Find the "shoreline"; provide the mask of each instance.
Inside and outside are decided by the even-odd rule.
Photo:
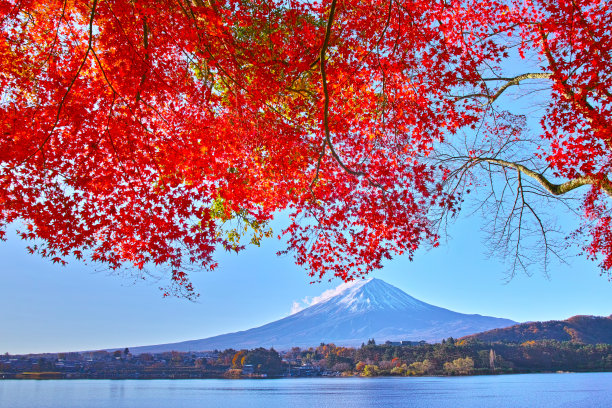
[[[103,380],[118,381],[133,380],[137,381],[160,380],[229,380],[233,381],[250,380],[269,380],[292,379],[332,379],[345,378],[366,379],[415,378],[455,378],[497,376],[509,376],[539,374],[585,374],[612,373],[610,370],[601,370],[599,371],[534,371],[508,372],[456,375],[411,375],[407,376],[387,375],[374,376],[352,375],[328,375],[306,376],[248,376],[236,378],[236,377],[217,376],[201,377],[179,377],[173,376],[161,377],[132,377],[128,376],[122,377],[65,376],[53,376],[49,375],[37,376],[23,376],[23,374],[37,374],[35,373],[22,373],[18,374],[0,373],[0,381],[45,381],[60,380],[64,381],[85,380]],[[64,374],[62,373],[39,373],[42,374]]]

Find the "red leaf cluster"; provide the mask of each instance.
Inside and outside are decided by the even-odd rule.
[[[217,0],[135,1],[0,0],[0,221],[4,226],[20,219],[26,226],[21,238],[43,242],[31,249],[62,263],[68,256],[84,257],[117,268],[128,263],[141,270],[150,264],[169,266],[172,280],[189,294],[193,290],[184,269],[188,264],[214,269],[214,248],[242,249],[221,232],[224,222],[239,215],[255,226],[266,223],[282,210],[289,210],[292,222],[283,232],[296,261],[320,280],[327,272],[346,280],[380,268],[383,260],[402,253],[412,254],[425,241],[437,245],[437,233],[430,214],[435,211],[457,211],[463,196],[438,187],[450,172],[426,161],[438,145],[464,130],[478,129],[493,97],[483,78],[484,67],[500,67],[514,45],[501,37],[520,42],[520,52],[539,56],[552,84],[550,105],[542,121],[545,129],[540,151],[559,178],[598,180],[585,207],[586,219],[598,218],[587,251],[595,257],[602,253],[605,270],[612,266],[609,214],[602,194],[609,193],[610,150],[611,6],[604,1],[508,2],[494,1],[333,1],[335,9],[326,2]],[[487,138],[510,132],[489,121]],[[224,217],[210,208],[222,201]]]

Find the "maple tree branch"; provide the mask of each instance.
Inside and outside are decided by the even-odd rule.
[[[517,170],[517,192],[516,197],[513,208],[511,214],[512,215],[516,209],[519,197],[521,198],[521,204],[519,210],[518,220],[516,228],[517,235],[515,247],[514,259],[513,263],[512,272],[516,271],[518,262],[523,270],[527,270],[527,269],[520,255],[521,244],[521,240],[523,229],[523,219],[525,199],[524,198],[522,183],[521,172]],[[509,234],[513,234],[512,229]]]
[[[530,177],[539,183],[547,191],[551,194],[557,196],[562,195],[582,186],[587,185],[599,186],[608,196],[612,197],[612,183],[606,176],[599,180],[597,177],[588,175],[579,177],[560,184],[555,184],[550,181],[542,174],[532,170],[519,163],[512,162],[501,159],[481,157],[469,159],[474,163],[485,162],[494,164],[509,168],[512,168]]]
[[[309,186],[309,188],[312,194],[312,189],[314,185],[317,181],[319,177],[320,168],[322,160],[325,154],[325,149],[327,144],[328,143],[324,142],[321,148],[321,149],[317,162],[315,176],[311,182]]]
[[[107,84],[113,93],[113,105],[116,97],[118,96],[125,101],[126,105],[131,112],[134,112],[125,99],[121,95],[114,87],[108,77],[104,69],[102,64],[95,51],[92,48],[92,54]],[[135,154],[130,155],[130,159],[134,164],[134,166],[142,184],[146,184],[143,177],[139,166],[135,159]],[[140,120],[139,122],[142,128],[147,132],[150,132]],[[111,135],[108,131],[108,126],[107,129],[107,133],[110,139]],[[113,142],[113,147],[116,153],[118,152],[115,148]],[[119,159],[118,154],[116,154],[118,161]],[[131,185],[130,181],[130,187],[135,191]],[[131,150],[131,143],[129,143],[130,147]],[[124,173],[127,174],[126,172],[124,169]],[[113,112],[111,111],[109,114]],[[112,144],[112,138],[111,141]]]
[[[527,183],[527,179],[531,179],[533,175],[523,171],[527,167],[520,164],[515,167],[501,165],[513,162],[498,160],[495,156],[483,157],[453,156],[442,154],[440,163],[444,162],[461,161],[460,165],[446,174],[442,187],[448,194],[461,196],[465,193],[469,194],[471,186],[481,185],[472,171],[477,167],[485,171],[490,181],[491,191],[474,212],[481,211],[489,217],[483,229],[487,234],[490,255],[510,260],[507,271],[508,281],[520,270],[530,276],[530,265],[540,264],[543,272],[547,276],[548,265],[552,258],[565,262],[559,252],[564,243],[555,238],[561,232],[555,228],[552,222],[546,222],[528,200],[530,196],[540,197],[548,202],[552,201],[571,200],[571,198],[554,195],[534,186],[535,182]],[[499,174],[503,180],[498,190],[495,186],[492,174]],[[448,213],[444,210],[436,222],[441,223],[448,219]],[[545,213],[545,209],[538,207],[538,211]],[[450,213],[451,218],[456,214]]]
[[[500,87],[494,95],[489,98],[489,104],[495,101],[505,90],[511,86],[518,86],[521,81],[528,79],[549,79],[552,75],[552,73],[528,73],[520,75],[513,78]]]
[[[367,53],[361,57],[355,67],[343,82],[340,83],[340,85],[344,85],[346,82],[350,81],[352,77],[359,69],[359,65],[367,58],[371,55],[373,51],[379,47],[389,27],[391,21],[392,13],[393,0],[390,0],[387,15],[387,19],[380,35],[375,45],[369,49]]]
[[[524,206],[529,210],[537,222],[540,229],[541,234],[544,246],[544,259],[543,264],[546,265],[548,264],[549,255],[549,251],[558,258],[561,259],[561,258],[557,252],[549,242],[547,230],[544,225],[540,217],[530,204],[525,201],[524,196],[524,188],[521,186],[522,189],[523,201]]]
[[[149,29],[146,17],[143,17],[143,42],[145,53],[144,61],[148,64],[149,60],[149,52],[148,41]],[[142,73],[141,79],[136,96],[136,102],[139,102],[141,98],[141,91],[146,79],[146,70]]]
[[[496,81],[503,80],[507,82],[500,87],[493,95],[480,93],[471,94],[462,96],[456,97],[457,100],[479,97],[488,99],[486,105],[490,105],[502,95],[509,87],[514,86],[518,86],[520,82],[528,79],[548,79],[552,77],[553,73],[526,73],[514,77],[508,78],[483,78],[482,81]]]
[[[45,61],[45,64],[49,62],[52,53],[59,37],[59,32],[61,28],[62,24],[63,19],[64,20],[67,2],[67,0],[64,0],[62,7],[61,13],[53,41],[49,49],[49,52]]]
[[[200,45],[203,43],[198,22],[201,18],[196,16],[196,14],[189,0],[186,0],[188,10],[184,7],[180,0],[177,0],[178,5],[182,10],[186,17],[193,21],[198,32],[198,37]],[[235,78],[221,65],[217,65],[216,67],[219,71],[219,77],[226,79],[240,89],[248,92],[248,89],[239,80]],[[292,123],[300,126],[300,122],[299,122],[293,118],[289,118],[284,115],[266,101],[264,101],[264,105],[271,111]],[[200,51],[207,53],[210,59],[215,60],[216,56],[211,49],[210,45],[206,45],[200,47]],[[214,2],[209,2],[210,7],[216,11],[218,9],[214,6]],[[195,2],[198,6],[202,6],[203,2],[200,0],[196,0]],[[312,63],[311,67],[315,67],[318,62],[318,57],[317,60]],[[225,85],[230,88],[228,84]]]
[[[594,48],[596,48],[602,55],[606,55],[609,60],[610,58],[610,53],[606,50],[601,47],[601,40],[599,41],[597,40],[592,28],[588,21],[585,17],[581,7],[577,4],[575,0],[571,0],[572,5],[574,9],[577,13],[581,21],[584,25],[589,37],[593,44]]]
[[[88,44],[85,55],[63,96],[59,104],[54,123],[48,133],[47,136],[35,151],[17,165],[13,166],[12,169],[17,167],[28,161],[39,152],[42,152],[44,147],[50,139],[59,122],[62,110],[68,96],[74,84],[78,78],[88,58],[89,54],[93,49],[93,22],[95,15],[98,0],[94,0],[93,3],[89,21],[89,33]]]
[[[353,170],[349,168],[344,164],[334,148],[331,140],[331,136],[329,128],[329,104],[330,100],[327,81],[326,69],[325,65],[326,61],[325,55],[328,47],[335,11],[337,0],[332,0],[327,25],[324,42],[320,54],[320,69],[322,80],[324,99],[324,122],[325,140],[330,149],[332,156],[344,171],[355,176],[364,176],[365,173]]]
[[[592,123],[593,119],[590,115],[592,114],[596,114],[596,109],[586,100],[586,96],[579,99],[582,104],[579,104],[574,91],[568,83],[568,77],[560,81],[563,89],[563,94],[568,101],[578,109],[578,111],[585,115],[587,121]],[[557,63],[548,44],[547,36],[540,24],[539,29],[540,37],[544,49],[544,53],[550,66],[555,73],[561,76]]]

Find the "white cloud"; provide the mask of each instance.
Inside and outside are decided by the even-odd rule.
[[[304,309],[304,306],[299,302],[295,301],[292,303],[291,312],[290,314],[294,314]]]

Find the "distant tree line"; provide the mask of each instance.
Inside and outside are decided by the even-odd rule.
[[[258,348],[250,350],[227,349],[223,351],[193,353],[172,352],[132,355],[127,349],[110,352],[44,354],[13,356],[6,354],[0,357],[0,379],[5,378],[225,378],[303,376],[323,375],[334,376],[389,376],[468,375],[567,371],[579,372],[596,371],[612,371],[612,344],[587,345],[553,340],[531,341],[520,343],[487,343],[470,338],[458,340],[450,338],[436,344],[424,343],[409,345],[378,344],[372,339],[358,348],[336,346],[332,344],[321,344],[317,347],[303,349],[296,347],[280,353],[273,349]]]
[[[612,344],[587,345],[550,340],[515,343],[486,343],[475,340],[457,340],[450,338],[439,343],[399,346],[388,344],[377,345],[373,339],[359,348],[336,347],[332,344],[322,344],[318,347],[305,350],[295,348],[282,355],[287,361],[317,366],[325,370],[344,373],[344,375],[379,376],[397,375],[401,376],[420,375],[454,375],[570,371],[612,371]]]

